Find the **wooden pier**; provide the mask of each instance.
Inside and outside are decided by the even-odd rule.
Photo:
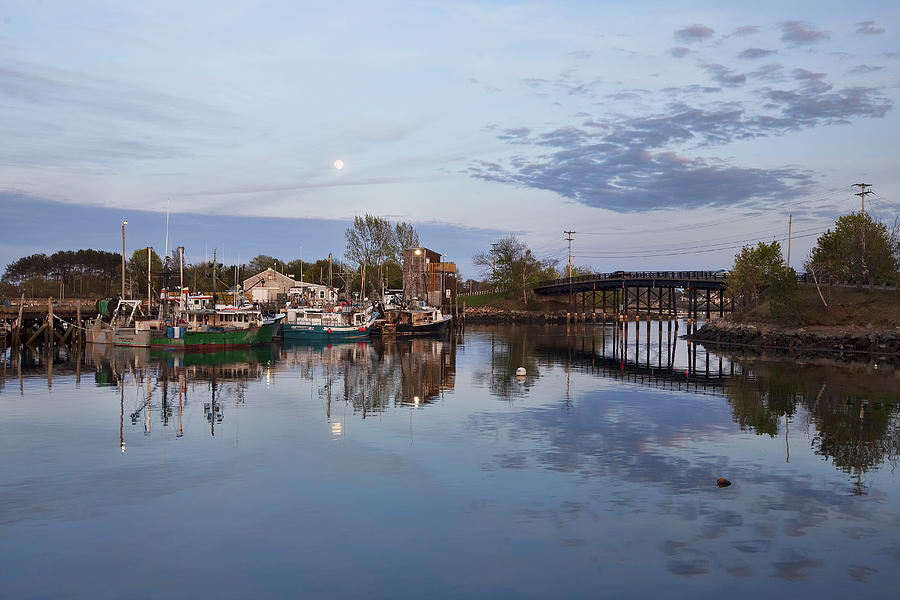
[[[70,300],[59,302],[52,298],[40,299],[25,299],[24,295],[16,302],[11,302],[9,306],[0,306],[0,350],[10,347],[17,349],[23,346],[33,350],[40,348],[51,349],[57,345],[80,347],[85,341],[84,331],[86,317],[93,316],[95,302],[88,300]]]

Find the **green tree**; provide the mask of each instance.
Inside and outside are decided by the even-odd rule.
[[[788,269],[784,264],[780,244],[776,241],[769,243],[759,242],[756,247],[744,246],[735,257],[735,263],[728,277],[727,287],[730,294],[743,305],[757,305],[768,299],[773,276],[786,277],[784,272]]]
[[[517,239],[513,234],[498,240],[491,252],[480,252],[473,255],[473,263],[481,269],[484,274],[489,276],[494,284],[505,287],[513,297],[522,297],[523,303],[527,305],[531,289],[535,283],[541,280],[555,277],[555,271],[556,261],[539,261],[525,243]]]
[[[247,264],[246,268],[247,276],[251,276],[259,273],[269,268],[276,269],[277,266],[284,263],[271,256],[260,254],[251,259]]]
[[[126,266],[129,294],[133,298],[142,298],[146,293],[148,282],[148,250],[145,248],[134,251]],[[150,267],[149,271],[151,292],[151,298],[155,298],[162,288],[163,272],[161,257],[151,248],[149,253],[150,261]]]
[[[841,217],[836,221],[834,230],[829,229],[818,239],[805,266],[811,272],[827,276],[829,281],[862,284],[877,284],[898,281],[898,258],[900,258],[900,240],[894,231],[893,235],[882,222],[874,219],[868,214],[855,212]]]

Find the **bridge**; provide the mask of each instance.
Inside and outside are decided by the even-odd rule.
[[[540,282],[534,288],[535,293],[543,296],[566,295],[573,310],[577,311],[580,297],[580,312],[596,314],[599,301],[601,313],[606,316],[610,307],[613,313],[627,318],[630,313],[636,315],[643,312],[649,315],[656,314],[660,317],[676,315],[679,303],[685,307],[689,318],[696,318],[703,312],[708,319],[714,311],[720,315],[734,308],[734,299],[726,295],[728,271],[645,271],[635,272],[617,271],[610,273],[589,274]]]

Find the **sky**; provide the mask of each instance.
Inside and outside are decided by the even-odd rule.
[[[190,261],[204,260],[214,250],[230,264],[264,253],[285,260],[344,254],[344,233],[355,215],[369,214],[415,224],[422,244],[458,263],[464,277],[481,277],[471,257],[505,235],[518,236],[542,259],[568,261],[567,230],[572,233],[572,264],[600,271],[729,268],[741,245],[786,239],[791,218],[791,265],[798,269],[819,234],[861,204],[854,183],[872,184],[865,209],[890,224],[900,212],[898,91],[900,87],[900,3],[884,1],[700,2],[511,1],[311,2],[278,1],[0,2],[0,267],[30,253],[85,248],[120,251],[122,221],[126,219],[126,254],[149,245],[164,252],[167,215],[169,247],[184,245]]]

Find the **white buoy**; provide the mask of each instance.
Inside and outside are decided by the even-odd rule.
[[[516,374],[518,376],[525,376],[526,374],[526,369],[523,367],[519,367],[518,369],[517,367]]]

